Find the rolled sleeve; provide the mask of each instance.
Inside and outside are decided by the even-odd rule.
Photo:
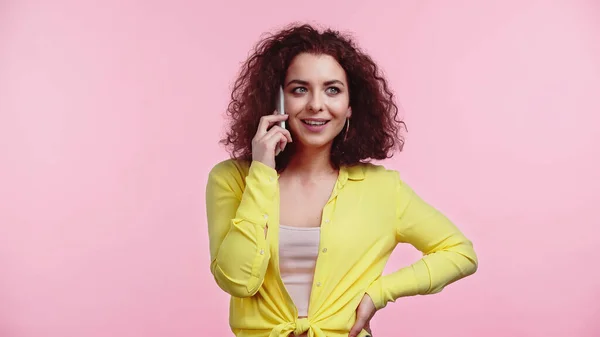
[[[270,216],[275,212],[275,198],[277,191],[277,174],[275,170],[259,162],[252,162],[249,168],[247,176],[243,177],[235,167],[230,162],[216,166],[211,172],[207,185],[206,201],[211,255],[211,270],[218,285],[225,291],[236,297],[246,297],[254,295],[262,285],[270,258],[269,244],[265,238],[265,229],[268,224]]]
[[[431,294],[440,292],[448,285],[475,272],[479,263],[471,241],[445,216],[436,209],[424,201],[406,184],[400,180],[398,175],[397,186],[397,242],[410,244],[423,253],[423,257],[418,261],[389,275],[383,276],[373,283],[367,293],[372,297],[377,307],[381,308],[400,297],[406,296]]]

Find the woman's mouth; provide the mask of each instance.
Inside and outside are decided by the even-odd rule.
[[[329,121],[320,121],[306,120],[302,120],[303,123],[309,125],[314,126],[318,126],[326,124]]]
[[[301,120],[306,129],[312,132],[318,132],[322,131],[325,127],[325,126],[329,121],[330,120],[318,119],[303,119]]]

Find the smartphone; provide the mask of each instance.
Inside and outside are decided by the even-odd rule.
[[[276,102],[276,113],[281,115],[285,114],[285,110],[284,93],[282,86],[280,86],[279,91],[279,93]],[[285,121],[280,121],[279,126],[285,129]]]
[[[279,87],[279,92],[277,96],[276,103],[276,109],[275,114],[279,114],[281,115],[285,114],[285,110],[284,93],[282,86]],[[278,122],[280,127],[285,129],[285,121]],[[282,150],[278,145],[277,148],[275,155],[277,156]]]

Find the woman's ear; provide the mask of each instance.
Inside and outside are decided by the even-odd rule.
[[[352,109],[353,108],[349,107],[347,113],[346,118],[350,118],[352,115]]]

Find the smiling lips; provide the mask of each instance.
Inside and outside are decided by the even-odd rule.
[[[330,121],[325,119],[311,118],[306,118],[308,119],[303,119],[301,120],[306,129],[307,129],[312,132],[318,132],[322,131],[325,127],[325,125]]]

